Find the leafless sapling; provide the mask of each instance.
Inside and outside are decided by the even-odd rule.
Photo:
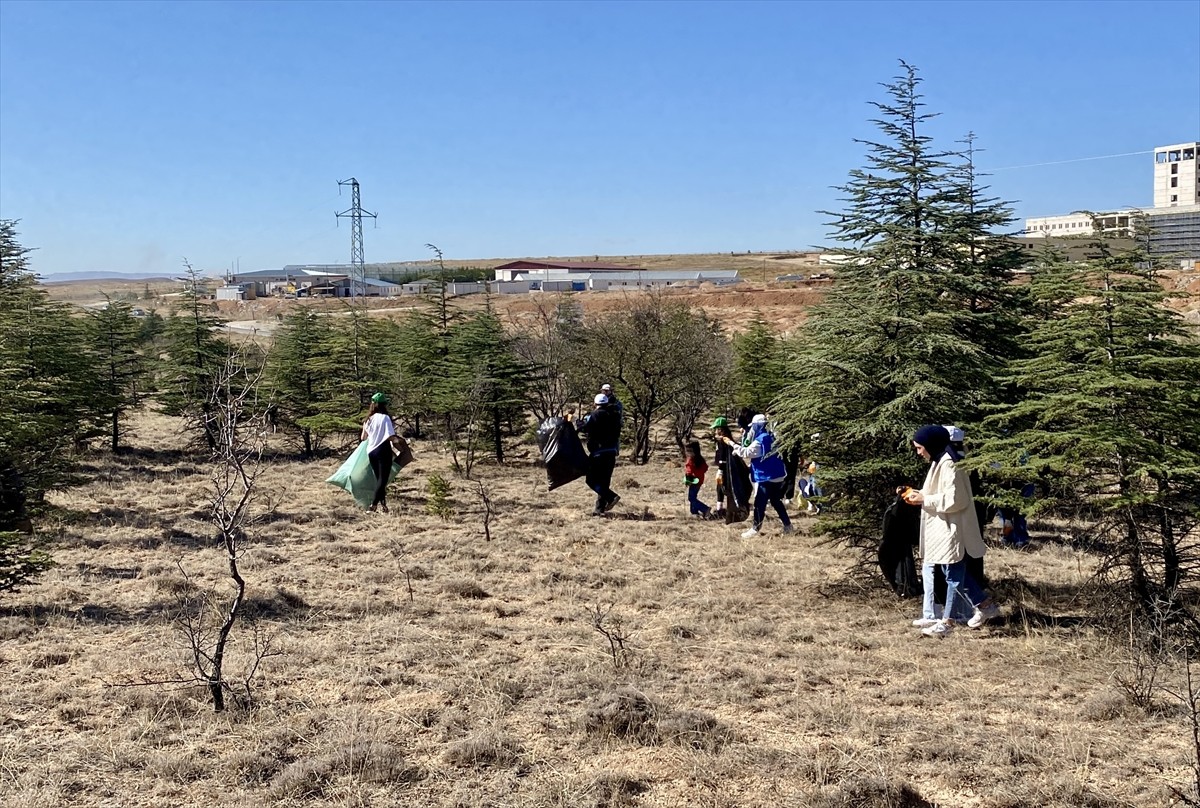
[[[591,616],[592,627],[607,640],[612,661],[615,667],[619,668],[628,667],[632,659],[632,650],[627,644],[631,638],[624,630],[621,619],[617,617],[609,617],[615,604],[612,604],[606,609],[597,604],[593,609]]]
[[[232,588],[226,599],[214,592],[188,600],[181,612],[179,624],[189,644],[193,673],[209,690],[215,711],[224,711],[226,693],[243,706],[250,704],[250,683],[264,658],[278,654],[272,646],[269,637],[255,628],[253,640],[252,660],[245,674],[236,684],[225,673],[230,636],[242,613],[246,595],[246,583],[238,567],[247,546],[246,528],[252,520],[252,508],[265,440],[257,428],[259,415],[257,401],[260,372],[249,367],[244,352],[230,351],[211,388],[206,409],[210,433],[216,438],[211,457],[210,518],[215,528],[218,545],[223,554]]]

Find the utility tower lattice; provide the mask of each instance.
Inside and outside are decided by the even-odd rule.
[[[348,210],[334,214],[338,219],[347,217],[351,219],[351,262],[352,271],[358,286],[358,294],[366,297],[365,270],[365,262],[363,242],[362,221],[363,215],[376,220],[378,214],[362,209],[360,198],[360,186],[357,180],[353,177],[347,180],[338,182],[339,187],[347,185],[351,186],[352,194],[352,205]]]

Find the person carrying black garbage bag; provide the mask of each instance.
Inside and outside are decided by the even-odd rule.
[[[610,487],[611,479],[619,449],[621,419],[616,410],[610,406],[608,395],[601,393],[595,396],[593,411],[579,419],[576,425],[577,431],[587,434],[587,447],[589,454],[589,469],[585,480],[587,484],[597,495],[593,516],[599,516],[613,508],[621,498]]]

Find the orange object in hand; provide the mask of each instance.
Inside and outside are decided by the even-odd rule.
[[[912,504],[917,504],[915,501],[920,492],[917,490],[910,487],[906,487],[901,495],[905,502]]]

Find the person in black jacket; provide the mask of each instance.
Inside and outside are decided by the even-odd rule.
[[[579,419],[576,430],[587,434],[587,447],[589,454],[589,468],[585,482],[597,495],[593,516],[599,516],[613,508],[621,497],[610,489],[610,482],[618,453],[621,427],[620,415],[610,404],[608,396],[601,392],[594,398],[594,411]]]

